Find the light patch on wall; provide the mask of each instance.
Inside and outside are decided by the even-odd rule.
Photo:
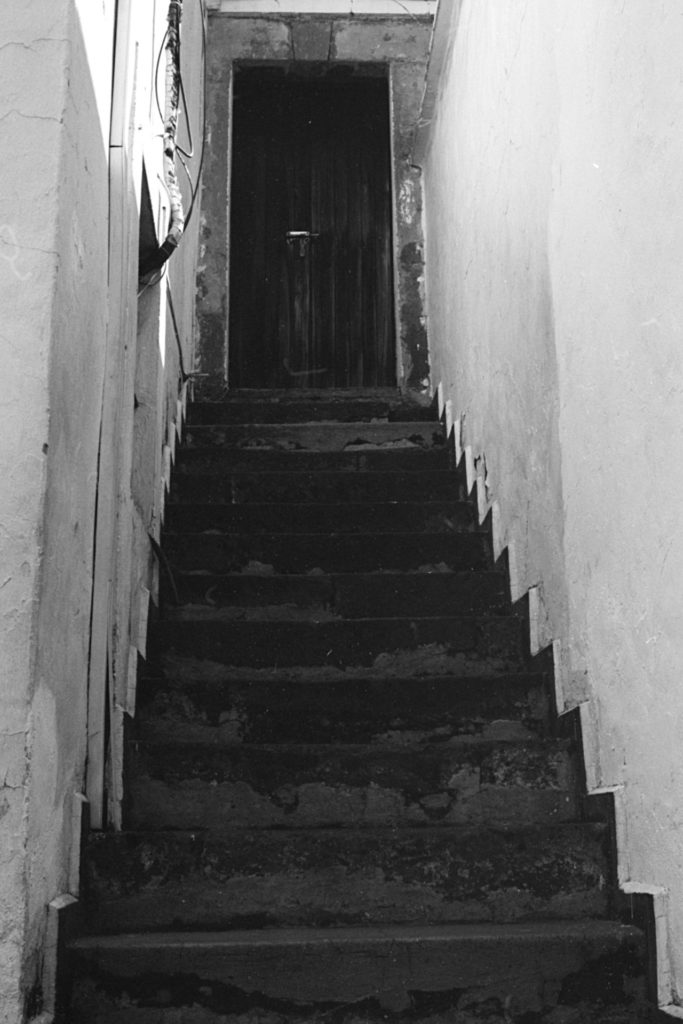
[[[111,41],[116,11],[116,0],[101,0],[100,5],[89,0],[76,0],[76,11],[90,67],[94,69],[106,67],[111,59]],[[105,152],[108,147],[111,99],[111,91],[107,77],[94,71],[92,79],[99,117],[99,127]]]
[[[54,805],[56,792],[58,760],[57,741],[58,732],[55,697],[42,679],[33,697],[30,719],[31,741],[31,759],[32,793],[39,793],[44,806],[39,810],[49,816],[49,810]]]
[[[398,206],[399,216],[405,224],[412,224],[416,218],[418,206],[414,183],[408,179],[401,182],[398,200]]]

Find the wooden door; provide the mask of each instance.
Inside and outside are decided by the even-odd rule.
[[[395,379],[388,90],[385,78],[302,77],[282,71],[243,70],[236,75],[231,206],[229,381],[231,388],[348,387],[392,385]]]

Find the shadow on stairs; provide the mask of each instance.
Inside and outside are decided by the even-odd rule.
[[[610,825],[604,802],[585,799],[578,742],[553,716],[552,677],[545,658],[530,659],[524,613],[510,604],[505,559],[494,565],[489,530],[481,527],[436,413],[386,392],[328,396],[236,392],[222,402],[194,404],[177,462],[162,544],[174,583],[165,585],[139,688],[139,709],[127,755],[125,831],[90,835],[83,871],[87,932],[71,945],[68,1020],[75,1024],[367,1024],[377,1021],[453,1024],[496,1021],[559,1024],[653,1020],[646,999],[644,938],[639,928],[623,923],[612,867]]]

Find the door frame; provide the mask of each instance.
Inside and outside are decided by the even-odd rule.
[[[228,327],[230,256],[230,207],[233,140],[231,127],[235,66],[298,61],[385,65],[388,70],[393,230],[393,265],[397,387],[417,400],[428,401],[430,391],[422,214],[421,173],[414,163],[413,149],[423,94],[432,29],[432,15],[405,17],[365,17],[307,16],[303,17],[232,15],[219,12],[210,15],[207,109],[212,123],[212,136],[205,165],[203,205],[204,219],[197,309],[198,333],[198,372],[206,376],[196,378],[198,394],[210,398],[225,393],[228,382]]]

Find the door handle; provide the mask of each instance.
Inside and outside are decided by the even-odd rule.
[[[291,230],[286,232],[286,241],[289,246],[297,245],[297,255],[303,257],[307,254],[309,243],[313,240],[319,237],[319,233],[305,230]]]

